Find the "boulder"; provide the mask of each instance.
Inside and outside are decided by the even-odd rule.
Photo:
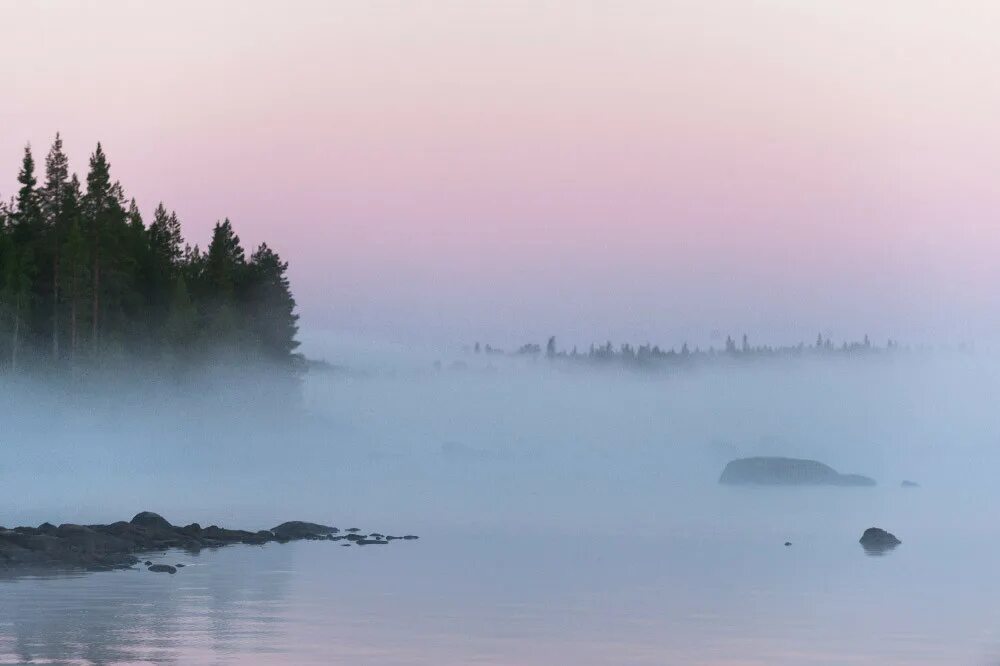
[[[172,530],[173,526],[168,521],[158,514],[146,510],[135,515],[130,522],[133,525],[163,530]]]
[[[872,527],[865,530],[859,541],[868,554],[881,554],[898,546],[902,543],[896,536],[883,529],[875,527]]]
[[[288,539],[304,539],[329,535],[339,531],[337,528],[309,522],[299,521],[290,521],[281,524],[275,527],[270,530],[276,537]]]
[[[875,481],[869,477],[853,474],[842,474],[827,465],[814,460],[779,457],[751,457],[729,461],[719,479],[719,483],[731,485],[825,485],[848,486],[875,486]]]

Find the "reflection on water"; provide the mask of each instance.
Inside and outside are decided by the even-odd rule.
[[[990,549],[970,549],[918,535],[882,558],[865,557],[853,535],[837,527],[808,529],[788,521],[794,544],[789,547],[760,521],[754,529],[723,537],[706,531],[675,534],[594,530],[588,534],[533,531],[440,533],[397,547],[340,548],[328,542],[236,546],[197,554],[170,552],[154,560],[188,565],[175,575],[131,571],[8,580],[0,584],[0,663],[114,664],[119,663],[201,663],[530,664],[703,664],[985,663],[998,642],[1000,611],[992,603],[1000,591],[1000,582],[990,575]],[[756,504],[769,499],[731,495],[734,502]]]

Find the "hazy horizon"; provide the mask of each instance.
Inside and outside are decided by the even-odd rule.
[[[112,171],[149,217],[160,199],[178,212],[190,241],[205,244],[214,221],[230,216],[249,247],[266,238],[287,261],[305,326],[366,339],[420,343],[560,339],[706,343],[714,330],[774,344],[814,339],[819,330],[833,337],[953,344],[994,339],[1000,322],[1000,229],[992,221],[1000,211],[997,185],[1000,87],[990,73],[999,53],[1000,9],[979,3],[851,5],[773,2],[500,3],[225,3],[25,2],[0,6],[0,56],[11,65],[0,72],[0,197],[12,196],[21,150],[30,141],[39,160],[60,130],[74,170],[82,173],[97,140],[111,156]]]

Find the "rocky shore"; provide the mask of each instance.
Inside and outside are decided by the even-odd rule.
[[[224,528],[213,525],[204,528],[196,523],[176,527],[154,512],[141,512],[128,521],[121,521],[105,525],[88,525],[43,523],[37,527],[0,528],[0,571],[12,572],[40,569],[67,569],[108,570],[134,567],[141,563],[137,555],[173,549],[192,551],[236,544],[258,545],[272,542],[285,543],[298,540],[339,541],[344,545],[385,545],[392,541],[418,539],[415,535],[398,536],[386,535],[376,532],[364,533],[357,528],[344,529],[303,521],[285,522],[268,530],[250,531]],[[175,573],[177,568],[167,565],[155,565],[145,562],[150,571]]]

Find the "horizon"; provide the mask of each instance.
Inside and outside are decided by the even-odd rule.
[[[266,239],[286,261],[304,327],[364,339],[413,344],[542,341],[551,333],[564,340],[710,344],[715,331],[778,345],[824,336],[936,345],[989,344],[997,339],[1000,232],[990,221],[1000,210],[1000,193],[989,177],[996,172],[1000,89],[987,75],[1000,49],[993,38],[1000,10],[967,3],[944,10],[893,3],[863,8],[774,2],[747,7],[737,2],[632,4],[623,8],[441,3],[434,7],[298,2],[290,10],[263,3],[213,3],[195,11],[195,2],[169,5],[21,3],[0,8],[0,54],[19,65],[0,73],[0,85],[18,105],[0,104],[0,197],[12,196],[21,150],[30,141],[39,164],[57,131],[62,133],[73,170],[81,175],[98,140],[109,154],[113,173],[148,219],[159,200],[178,211],[188,241],[205,247],[213,223],[228,216],[249,248]]]

